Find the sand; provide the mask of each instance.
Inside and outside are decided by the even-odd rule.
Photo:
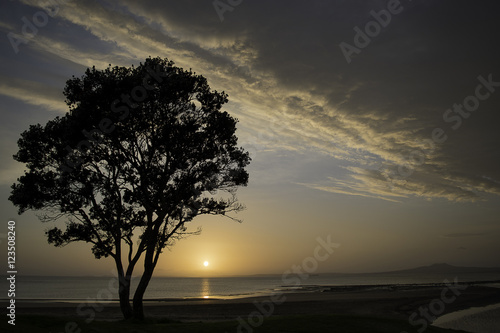
[[[447,314],[437,319],[432,325],[443,328],[461,329],[469,332],[480,333],[496,333],[500,332],[500,304],[494,304],[483,307],[476,307]]]
[[[215,321],[235,319],[239,317],[245,319],[253,314],[260,313],[266,315],[331,314],[350,314],[402,319],[407,320],[421,308],[428,308],[433,301],[441,298],[443,287],[394,289],[393,290],[358,290],[303,293],[291,293],[269,296],[234,299],[156,300],[145,301],[145,312],[148,317],[166,318],[184,321]],[[96,303],[90,300],[81,302],[66,302],[43,300],[17,300],[17,315],[30,314],[56,316],[78,317],[82,319],[87,319],[94,316],[98,320],[117,320],[122,319],[119,307],[116,302],[104,304]],[[447,304],[439,316],[452,312],[473,307],[481,307],[493,304],[500,303],[500,289],[480,286],[469,286],[452,302]],[[497,312],[476,314],[470,320],[483,320],[484,316],[490,317],[498,315],[498,309],[493,309]],[[455,328],[464,329],[461,322],[457,322]],[[497,325],[495,332],[500,332]]]

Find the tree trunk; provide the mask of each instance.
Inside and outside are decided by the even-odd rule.
[[[133,317],[133,312],[132,307],[130,303],[130,284],[131,276],[124,276],[119,274],[119,294],[120,308],[122,313],[124,317],[124,319],[128,319]]]
[[[145,239],[149,239],[145,242],[147,242],[144,260],[144,271],[134,294],[133,301],[133,314],[134,318],[140,320],[144,320],[145,318],[144,314],[143,299],[144,294],[151,279],[161,251],[160,250],[156,250],[159,224],[152,234],[157,236],[152,238],[145,234]]]
[[[133,311],[130,302],[130,283],[133,269],[135,263],[130,263],[126,273],[124,272],[122,263],[120,257],[116,255],[115,260],[117,271],[119,286],[118,292],[119,298],[120,308],[123,315],[124,319],[128,319],[133,317]],[[118,248],[118,252],[120,255],[119,246]]]
[[[143,297],[152,276],[154,268],[154,266],[148,266],[150,267],[145,267],[145,270],[138,285],[134,295],[133,302],[133,315],[135,319],[144,320]]]

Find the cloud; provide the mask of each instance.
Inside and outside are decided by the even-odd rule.
[[[0,94],[16,99],[35,106],[40,106],[55,111],[66,112],[67,108],[61,90],[55,87],[50,87],[45,84],[40,82],[24,80],[16,78],[2,76],[0,79]]]
[[[500,93],[496,91],[456,132],[443,119],[444,112],[474,92],[478,76],[492,73],[495,80],[500,80],[499,48],[489,32],[498,30],[498,20],[494,17],[499,5],[495,3],[474,6],[464,1],[422,1],[403,4],[404,9],[348,65],[339,47],[340,42],[353,43],[355,26],[363,27],[371,19],[370,12],[385,9],[386,1],[312,1],[305,4],[299,1],[245,2],[225,14],[225,20],[221,23],[211,3],[206,1],[163,2],[146,1],[67,2],[30,46],[41,53],[59,57],[80,66],[130,65],[150,56],[164,56],[174,60],[180,67],[190,68],[207,77],[212,87],[229,93],[231,103],[227,106],[240,120],[241,142],[256,151],[273,151],[312,152],[325,157],[323,162],[342,166],[343,174],[327,174],[316,182],[298,181],[302,185],[323,191],[398,201],[414,197],[455,201],[477,201],[488,195],[500,196],[500,156],[497,151],[500,135],[496,128],[499,121]],[[26,96],[26,81],[15,86],[0,85],[0,93],[35,105],[58,107],[43,91]],[[448,137],[447,141],[430,149],[427,144],[435,128],[442,128]],[[416,150],[423,159],[420,163],[409,162]],[[74,30],[79,38],[64,36],[64,29]],[[401,175],[400,168],[411,168],[411,175]],[[24,0],[25,5],[38,6],[38,2]]]

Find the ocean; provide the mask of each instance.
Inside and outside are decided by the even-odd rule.
[[[144,298],[153,300],[158,299],[220,298],[235,298],[264,295],[282,292],[309,292],[318,291],[333,286],[376,285],[415,284],[442,283],[446,279],[452,282],[456,277],[459,282],[484,281],[500,281],[500,272],[490,272],[472,273],[468,272],[457,274],[406,274],[396,273],[360,274],[324,274],[304,276],[291,275],[284,277],[280,275],[233,277],[153,277],[149,285]],[[72,277],[50,276],[24,276],[20,274],[16,276],[16,299],[47,300],[59,300],[74,301],[91,299],[100,301],[117,300],[117,277]],[[0,284],[2,292],[0,299],[7,299],[8,282],[5,275]],[[132,278],[132,295],[138,282],[140,278]],[[497,282],[494,286],[500,286]]]

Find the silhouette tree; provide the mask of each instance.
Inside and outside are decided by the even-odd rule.
[[[125,318],[144,318],[143,297],[162,250],[181,238],[200,231],[188,231],[187,226],[196,216],[204,214],[223,215],[239,221],[228,213],[240,211],[243,207],[235,197],[236,188],[248,184],[248,174],[245,168],[250,162],[249,154],[237,146],[236,119],[219,109],[228,101],[225,92],[211,91],[204,77],[174,66],[173,62],[159,58],[149,58],[136,67],[109,67],[103,70],[88,69],[81,78],[72,77],[66,84],[64,93],[70,112],[49,122],[45,125],[33,125],[21,135],[15,160],[26,164],[28,171],[13,184],[10,199],[18,208],[20,215],[27,210],[42,210],[41,221],[46,222],[64,218],[67,224],[62,229],[56,226],[46,231],[48,242],[56,246],[63,246],[76,241],[92,243],[92,252],[96,258],[111,257],[116,265],[119,282],[120,307]],[[130,305],[130,282],[133,271],[141,256],[144,260],[144,270]]]

